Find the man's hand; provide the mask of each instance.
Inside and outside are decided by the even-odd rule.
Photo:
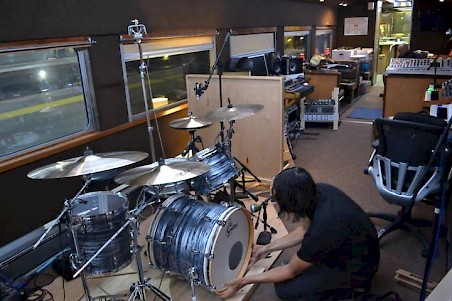
[[[243,279],[238,279],[231,281],[224,284],[224,286],[230,286],[225,290],[223,291],[218,293],[218,294],[222,299],[226,299],[231,297],[234,295],[244,286],[241,281]]]
[[[252,265],[256,263],[258,261],[268,256],[271,252],[272,251],[268,251],[267,246],[268,245],[254,245],[253,248],[249,264]]]

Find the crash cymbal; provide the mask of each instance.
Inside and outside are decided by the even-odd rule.
[[[190,130],[191,129],[198,129],[206,127],[212,124],[212,122],[211,122],[200,120],[193,116],[189,116],[191,117],[187,117],[179,119],[174,120],[169,123],[169,126],[176,129]]]
[[[200,119],[207,121],[214,122],[226,122],[240,119],[248,117],[258,112],[264,108],[264,106],[259,104],[237,104],[239,105],[223,107],[211,111],[200,117]]]
[[[114,178],[117,183],[122,184],[141,186],[142,185],[147,186],[160,185],[182,181],[197,177],[209,171],[210,167],[208,164],[201,162],[183,162],[171,161],[167,160],[160,160],[149,165],[141,166],[125,171]]]
[[[115,152],[92,154],[69,159],[51,164],[35,169],[27,174],[28,177],[34,179],[49,179],[71,177],[92,174],[122,167],[145,159],[148,155],[147,153],[135,151],[124,151],[122,152]]]

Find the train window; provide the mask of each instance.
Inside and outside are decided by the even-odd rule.
[[[298,31],[284,31],[284,55],[291,57],[299,57],[305,60],[310,57],[310,30],[302,30]]]
[[[334,35],[333,29],[317,29],[316,32],[316,45],[315,54],[319,54],[327,56],[330,56],[332,47],[333,47],[333,33]]]
[[[187,90],[185,78],[186,74],[210,74],[211,64],[215,57],[213,36],[202,36],[200,37],[166,38],[161,38],[151,39],[139,45],[132,43],[121,45],[121,50],[123,61],[123,66],[124,80],[126,84],[126,95],[130,121],[131,120],[144,114],[145,108],[143,86],[145,90],[149,109],[154,109],[174,103],[187,98]],[[141,58],[138,45],[142,48]]]
[[[0,159],[71,137],[75,135],[92,129],[91,115],[90,111],[91,101],[88,84],[88,62],[87,48],[62,47],[48,48],[15,48],[11,50],[3,48],[0,54]]]

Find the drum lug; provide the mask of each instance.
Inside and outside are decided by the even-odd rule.
[[[226,221],[218,220],[217,219],[216,223],[221,226],[225,226],[226,225]]]
[[[211,222],[212,220],[210,217],[206,216],[205,215],[202,219],[202,221],[207,222]]]
[[[209,260],[213,260],[214,258],[214,254],[205,254],[205,256],[204,254],[205,258]]]

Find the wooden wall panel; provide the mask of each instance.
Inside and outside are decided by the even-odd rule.
[[[222,79],[222,86],[223,106],[228,106],[228,98],[233,105],[244,104],[264,104],[264,109],[252,116],[237,120],[233,126],[234,132],[232,139],[232,153],[256,175],[264,180],[271,180],[275,174],[282,170],[283,138],[283,77],[235,76],[224,75]],[[194,89],[195,83],[204,83],[207,79],[207,75],[187,75],[187,89],[189,105],[189,110],[197,117],[216,109],[220,108],[220,93],[218,76],[213,76],[209,86],[200,99],[196,100]],[[201,136],[205,147],[212,147],[217,143],[215,137],[220,133],[220,124],[216,123],[206,128],[198,130],[196,134]],[[229,123],[224,123],[226,131],[229,127]]]

